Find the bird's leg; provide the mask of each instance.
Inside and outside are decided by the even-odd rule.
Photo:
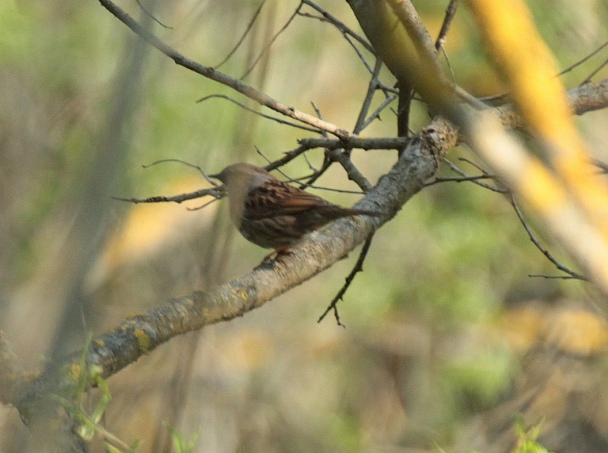
[[[273,261],[278,261],[279,258],[283,256],[287,256],[293,254],[293,252],[287,247],[283,247],[285,248],[278,248],[272,251],[270,254],[266,255],[262,261],[262,265],[263,264],[269,263]]]

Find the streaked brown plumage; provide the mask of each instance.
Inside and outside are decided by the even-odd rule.
[[[304,235],[338,218],[357,215],[380,216],[380,213],[371,211],[345,208],[332,204],[319,197],[292,186],[278,179],[263,169],[249,164],[239,163],[227,167],[221,172],[210,177],[218,179],[225,185],[230,203],[230,216],[232,221],[246,239],[259,246],[274,249],[281,252],[298,242]]]

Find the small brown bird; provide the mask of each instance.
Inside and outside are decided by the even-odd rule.
[[[304,235],[338,218],[356,215],[381,216],[380,212],[343,208],[288,184],[278,179],[265,170],[249,164],[240,163],[226,167],[221,173],[209,176],[221,181],[226,188],[230,204],[230,216],[232,221],[246,239],[261,247],[275,249],[279,254],[298,242]]]

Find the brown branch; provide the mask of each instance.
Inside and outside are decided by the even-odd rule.
[[[588,83],[568,91],[568,95],[570,102],[571,108],[576,115],[581,115],[588,112],[606,108],[608,105],[608,79],[595,83]]]
[[[171,196],[153,196],[144,198],[126,197],[119,197],[113,196],[112,199],[136,204],[143,203],[158,203],[171,202],[180,204],[186,201],[199,198],[206,196],[212,196],[219,199],[221,196],[216,189],[209,188],[207,189],[201,189],[193,192],[180,194]]]
[[[446,37],[451,25],[453,19],[456,13],[458,6],[459,0],[451,0],[446,10],[446,14],[443,21],[438,37],[435,43],[435,47],[437,51],[443,50],[444,48]]]
[[[316,148],[339,149],[345,148],[350,149],[357,149],[370,150],[379,149],[388,150],[392,149],[401,150],[405,148],[411,139],[404,137],[376,137],[364,138],[353,136],[344,140],[340,140],[329,138],[306,138],[298,140],[302,148],[306,150]]]

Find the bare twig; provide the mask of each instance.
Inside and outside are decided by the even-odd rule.
[[[376,119],[380,119],[380,115],[386,108],[390,104],[397,98],[397,95],[393,94],[386,97],[386,98],[363,123],[361,127],[364,129]],[[398,137],[398,139],[408,139],[405,137]]]
[[[551,279],[568,280],[572,280],[574,279],[578,280],[579,278],[574,276],[568,275],[557,276],[553,276],[541,274],[528,274],[528,277],[535,278]]]
[[[567,274],[569,278],[585,281],[589,281],[586,277],[576,272],[571,270],[560,262],[545,248],[542,245],[531,230],[524,218],[522,213],[518,205],[512,196],[510,202],[513,207],[520,222],[524,228],[529,238],[540,252],[559,270]],[[550,278],[556,278],[555,276]]]
[[[262,0],[262,1],[254,13],[251,19],[241,37],[231,51],[227,55],[219,64],[215,65],[215,69],[219,69],[222,65],[226,63],[238,49],[241,45],[244,40],[251,30],[261,11],[266,1],[267,0]]]
[[[120,201],[130,202],[135,204],[144,203],[174,202],[179,204],[185,201],[206,196],[211,196],[217,199],[222,198],[225,194],[223,187],[207,175],[205,171],[200,166],[178,159],[168,158],[170,159],[161,159],[146,165],[141,165],[145,169],[163,163],[172,162],[176,162],[181,164],[198,170],[205,179],[214,186],[213,188],[200,189],[196,191],[172,196],[155,196],[144,198],[133,198],[117,197],[113,196],[112,199]]]
[[[351,47],[355,52],[359,59],[371,74],[373,70],[363,53],[355,43],[356,39],[352,37],[349,33],[340,26],[336,26],[341,33],[344,38]],[[306,18],[314,19],[334,25],[337,25],[332,21],[323,16],[318,15],[305,12],[299,12],[299,16]],[[372,48],[371,52],[374,52]]]
[[[174,202],[179,204],[185,201],[203,197],[206,196],[212,196],[216,198],[221,198],[223,194],[217,192],[217,189],[211,188],[206,189],[201,189],[193,192],[170,196],[155,196],[144,198],[126,198],[113,196],[112,199],[120,201],[130,202],[135,204],[144,203]]]
[[[598,48],[591,52],[587,55],[570,66],[564,69],[558,73],[558,76],[561,76],[571,71],[585,62],[598,53],[604,48],[608,45],[608,41],[606,41],[606,42],[599,46]]]
[[[268,162],[270,163],[264,167],[267,171],[276,170],[290,182],[295,183],[300,183],[300,189],[309,188],[340,193],[363,195],[365,192],[346,190],[314,185],[313,182],[317,180],[328,168],[323,168],[319,170],[311,169],[314,171],[313,175],[296,178],[292,178],[279,168],[281,166],[276,165],[277,161],[271,162],[260,149],[256,147],[256,152]],[[302,183],[302,180],[306,180],[307,178],[310,182]]]
[[[599,52],[608,45],[608,40],[583,58],[567,68],[559,72],[556,76],[561,76],[571,71],[580,65],[588,60],[593,56]],[[509,92],[499,94],[480,98],[480,100],[491,105],[497,105],[505,103],[508,101],[510,94]],[[579,88],[589,82],[589,77],[579,84]]]
[[[363,46],[366,50],[376,56],[376,51],[369,43],[369,42],[351,29],[345,24],[322,8],[310,0],[302,0],[302,4],[303,3],[312,8],[321,14],[325,20],[335,26],[343,35],[352,37]]]
[[[444,48],[446,37],[458,7],[459,0],[451,0],[446,10],[446,14],[441,28],[437,39],[435,43],[435,47],[438,51],[442,51]]]
[[[508,190],[504,189],[482,182],[480,177],[472,177],[463,171],[449,160],[445,158],[444,162],[449,166],[451,170],[458,174],[463,178],[469,180],[475,184],[481,187],[497,193],[505,194],[508,193]],[[461,160],[468,162],[480,171],[481,171],[484,178],[495,179],[495,176],[488,173],[485,170],[466,159],[461,158]]]
[[[363,53],[355,44],[352,37],[346,34],[343,34],[343,36],[357,55],[359,59],[363,64],[366,68],[369,73],[371,74],[373,73],[373,69],[370,63],[368,62]]]
[[[168,158],[166,159],[161,159],[145,165],[142,165],[143,168],[146,169],[159,164],[172,162],[179,163],[186,166],[196,169],[204,178],[206,180],[211,184],[217,188],[221,186],[219,184],[207,175],[207,173],[199,166],[180,159],[172,158]]]
[[[311,102],[311,106],[312,106],[316,114],[319,119],[323,119],[320,109],[318,108],[314,102]],[[322,131],[321,134],[322,134],[324,138],[328,138],[328,134],[324,131]]]
[[[282,33],[287,29],[302,7],[302,1],[298,6],[294,12],[289,18],[282,28],[275,34],[262,50],[252,63],[240,77],[241,80],[246,78],[251,72],[255,67],[264,55],[268,52],[270,48]]]
[[[593,77],[594,76],[606,66],[608,65],[608,59],[607,59],[602,63],[593,71],[589,74],[581,84],[582,85],[589,83]]]
[[[265,167],[269,171],[280,167],[290,162],[299,156],[312,148],[301,145],[299,147],[293,150],[285,152],[283,158],[274,161],[270,164]]]
[[[219,98],[227,100],[237,105],[243,109],[267,119],[277,122],[277,123],[287,125],[298,129],[305,130],[310,132],[321,133],[325,132],[325,131],[305,126],[268,115],[262,113],[254,109],[250,108],[236,100],[226,95],[218,94],[214,94],[203,97],[197,100],[197,103],[201,103],[214,98]]]
[[[353,131],[354,134],[359,134],[364,128],[366,124],[365,119],[369,110],[372,101],[376,90],[378,87],[378,78],[380,71],[382,67],[382,61],[378,58],[377,58],[368,87],[367,91],[365,96],[357,119]]]
[[[210,205],[214,203],[219,200],[216,198],[215,198],[199,206],[193,208],[187,207],[186,210],[190,211],[194,211],[201,210]]]
[[[378,149],[400,149],[405,147],[409,143],[410,139],[405,137],[375,138],[364,138],[353,136],[345,140],[341,140],[322,138],[306,138],[298,140],[301,145],[307,149],[317,148],[338,149],[344,148],[369,150]]]
[[[357,273],[363,271],[363,264],[370,248],[374,236],[373,232],[366,240],[363,245],[357,261],[349,274],[345,279],[345,283],[337,294],[332,300],[327,308],[319,318],[318,323],[322,321],[330,311],[333,311],[336,321],[339,326],[345,327],[343,323],[341,322],[337,306],[338,302],[343,299],[346,292],[354,280]]]
[[[455,182],[459,183],[464,182],[477,182],[483,179],[493,179],[493,176],[485,175],[478,175],[474,176],[449,177],[438,177],[429,182],[425,183],[425,188],[439,183],[450,182]],[[485,186],[481,187],[489,188]]]
[[[451,77],[451,81],[454,86],[456,86],[455,75],[448,56],[445,49],[445,43],[452,21],[455,16],[458,6],[459,0],[451,0],[446,10],[446,14],[436,41],[435,43],[435,47],[437,51],[442,53],[446,62],[448,68],[450,72]]]
[[[173,27],[169,26],[168,26],[163,23],[144,7],[140,0],[136,0],[137,4],[144,13],[155,22],[161,26],[162,27],[168,29],[173,29]]]

